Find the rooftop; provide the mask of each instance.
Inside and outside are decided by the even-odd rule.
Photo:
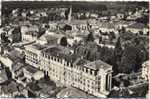
[[[17,71],[18,70],[24,66],[22,63],[18,62],[16,64],[12,65],[12,69],[13,71]]]
[[[38,44],[32,44],[32,47],[38,50],[42,50],[42,49],[46,48],[46,46]]]
[[[79,98],[84,97],[91,97],[92,98],[93,97],[94,99],[94,96],[91,96],[82,91],[72,87],[71,88],[67,88],[62,90],[57,94],[57,98],[61,98],[59,97],[63,98],[67,97],[68,98],[74,98],[77,97],[75,98],[79,97],[77,98],[81,97]]]
[[[112,66],[100,60],[96,60],[96,61],[85,64],[84,66],[88,68],[96,70],[101,69],[108,70],[106,69],[112,68]]]
[[[36,73],[38,70],[39,72],[39,70],[30,65],[26,64],[24,67],[25,70],[31,73]]]
[[[7,55],[7,57],[13,61],[14,62],[16,62],[20,60],[21,56],[18,51],[14,50],[12,51],[10,51]]]
[[[39,40],[45,40],[49,43],[55,41],[56,41],[56,43],[59,38],[55,36],[47,34],[45,34],[39,38],[41,39]]]
[[[46,53],[51,56],[57,57],[63,59],[72,63],[78,58],[78,55],[74,54],[73,55],[68,47],[58,46],[60,45],[55,45],[53,46],[49,47],[51,48],[45,49],[44,48],[43,53]]]
[[[100,25],[100,27],[105,28],[114,29],[115,27],[115,23],[106,22],[102,22],[98,25]]]
[[[84,65],[90,62],[90,61],[83,59],[78,58],[74,63],[77,65]]]
[[[64,47],[59,45],[56,45],[52,46],[42,51],[51,55],[56,55],[57,57],[57,54],[64,54],[65,55],[70,54],[70,50],[66,47]]]
[[[81,24],[87,25],[88,21],[89,20],[72,20],[70,24],[80,25]]]
[[[16,83],[13,81],[9,82],[7,85],[3,85],[2,87],[2,91],[6,94],[9,94],[15,92],[19,91],[18,90],[17,87],[17,83]]]
[[[148,25],[146,25],[142,23],[134,23],[130,25],[129,24],[128,28],[133,28],[140,29],[149,28]]]

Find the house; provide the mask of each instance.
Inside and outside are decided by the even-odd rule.
[[[23,73],[25,78],[26,78],[26,82],[28,83],[33,81],[33,79],[36,80],[40,79],[44,77],[44,73],[36,68],[30,65],[25,65],[23,69]]]
[[[46,98],[55,97],[55,95],[58,89],[55,84],[55,83],[49,80],[49,79],[42,78],[40,79],[35,81],[28,84],[27,87],[28,91],[34,95],[35,97],[39,97]]]
[[[11,59],[6,55],[2,56],[0,56],[0,59],[1,61],[5,66],[10,68],[11,70],[11,67],[14,61]]]
[[[19,62],[12,65],[12,78],[16,80],[17,82],[21,84],[25,87],[27,83],[26,80],[26,79],[24,75],[23,70],[24,64],[23,64]]]
[[[122,13],[117,13],[117,18],[119,19],[123,19],[125,15]]]
[[[65,36],[63,34],[59,34],[51,32],[47,32],[41,36],[37,41],[37,43],[42,44],[40,45],[45,45],[58,44],[60,43],[60,39]]]
[[[36,25],[29,25],[27,26],[21,26],[21,27],[22,41],[31,42],[35,41],[38,37],[39,27]]]
[[[15,50],[10,50],[12,51],[7,51],[9,52],[5,54],[0,56],[0,59],[3,64],[7,67],[9,67],[10,70],[12,70],[12,66],[14,62],[15,63],[23,60],[20,60],[24,57],[20,54],[19,53],[19,52]]]
[[[58,27],[58,23],[54,21],[49,21],[49,25],[48,23],[49,27],[49,30],[54,31],[54,30],[58,30],[59,28]]]
[[[8,80],[7,74],[5,70],[6,69],[2,69],[1,71],[0,69],[0,84],[3,83]]]
[[[89,20],[73,20],[68,24],[72,27],[72,31],[82,31],[80,32],[87,31],[88,30],[88,26],[87,21]]]
[[[103,32],[112,32],[110,31],[116,32],[116,28],[114,23],[112,22],[113,23],[107,22],[104,21],[103,23],[102,21],[99,27],[99,30]]]
[[[144,78],[146,80],[148,80],[150,76],[149,71],[149,61],[150,60],[146,61],[142,64],[142,76],[141,74],[142,78]]]

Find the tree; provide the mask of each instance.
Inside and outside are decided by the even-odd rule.
[[[67,44],[67,38],[66,37],[62,37],[60,41],[60,45],[65,46],[67,46],[68,42]]]
[[[119,72],[123,73],[121,72],[126,73],[131,73],[133,70],[134,72],[137,67],[138,69],[138,65],[136,61],[137,56],[137,52],[138,52],[136,48],[133,46],[129,46],[126,48],[125,49],[122,55],[121,59],[121,63],[118,68],[119,70]]]
[[[138,34],[143,35],[143,32],[141,31],[138,32],[140,33]]]
[[[121,28],[121,33],[125,33],[126,32],[126,28],[124,27]]]
[[[91,31],[88,35],[86,40],[87,42],[92,41],[93,43],[94,39],[92,32]]]
[[[114,55],[115,61],[114,65],[113,65],[115,68],[114,73],[117,70],[122,73],[129,73],[133,71],[136,72],[140,69],[143,62],[147,60],[148,60],[149,50],[148,52],[149,46],[148,47],[149,42],[148,44],[149,40],[148,37],[144,37],[139,35],[136,35],[130,32],[128,32],[121,34],[120,37],[119,37],[115,47]]]
[[[114,38],[115,40],[115,33],[113,31],[109,33],[109,36],[111,42]]]
[[[20,42],[22,39],[20,28],[21,27],[19,27],[15,28],[12,32],[12,40],[13,44],[15,42]]]
[[[120,37],[119,37],[115,46],[114,55],[116,64],[119,65],[119,64],[121,60],[121,58],[123,51],[121,46]]]
[[[6,37],[6,33],[2,33],[1,36],[1,44],[2,42],[3,46],[7,46],[10,42],[10,40],[9,40],[7,35]]]
[[[45,28],[41,28],[40,26],[39,30],[37,38],[38,37],[39,38],[40,37],[45,33],[46,29]]]
[[[103,42],[102,41],[102,36],[100,36],[99,39],[99,43]]]

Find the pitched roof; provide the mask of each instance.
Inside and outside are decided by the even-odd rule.
[[[36,49],[38,50],[42,50],[42,49],[46,48],[46,46],[38,44],[33,44],[28,46],[31,46]]]
[[[55,36],[47,34],[45,34],[38,39],[43,40],[44,40],[48,42],[49,44],[49,42],[53,42],[54,40],[56,43],[59,38]]]
[[[78,25],[83,24],[87,25],[87,21],[89,20],[72,20],[71,23],[74,24],[80,24]]]
[[[101,22],[100,27],[104,28],[113,29],[115,28],[115,23],[105,22]]]
[[[129,24],[128,28],[132,28],[139,29],[150,28],[148,26],[142,23],[134,23],[130,25]]]
[[[38,70],[38,69],[33,67],[33,66],[26,64],[28,65],[24,66],[24,69],[31,73],[35,73],[40,70]]]
[[[15,63],[17,64],[12,65],[12,70],[15,71],[16,71],[22,68],[23,66],[23,64],[19,62]]]

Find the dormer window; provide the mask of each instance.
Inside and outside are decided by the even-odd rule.
[[[88,69],[86,67],[85,70],[86,68],[86,73],[88,73]]]
[[[56,61],[56,58],[54,56],[54,61]]]

